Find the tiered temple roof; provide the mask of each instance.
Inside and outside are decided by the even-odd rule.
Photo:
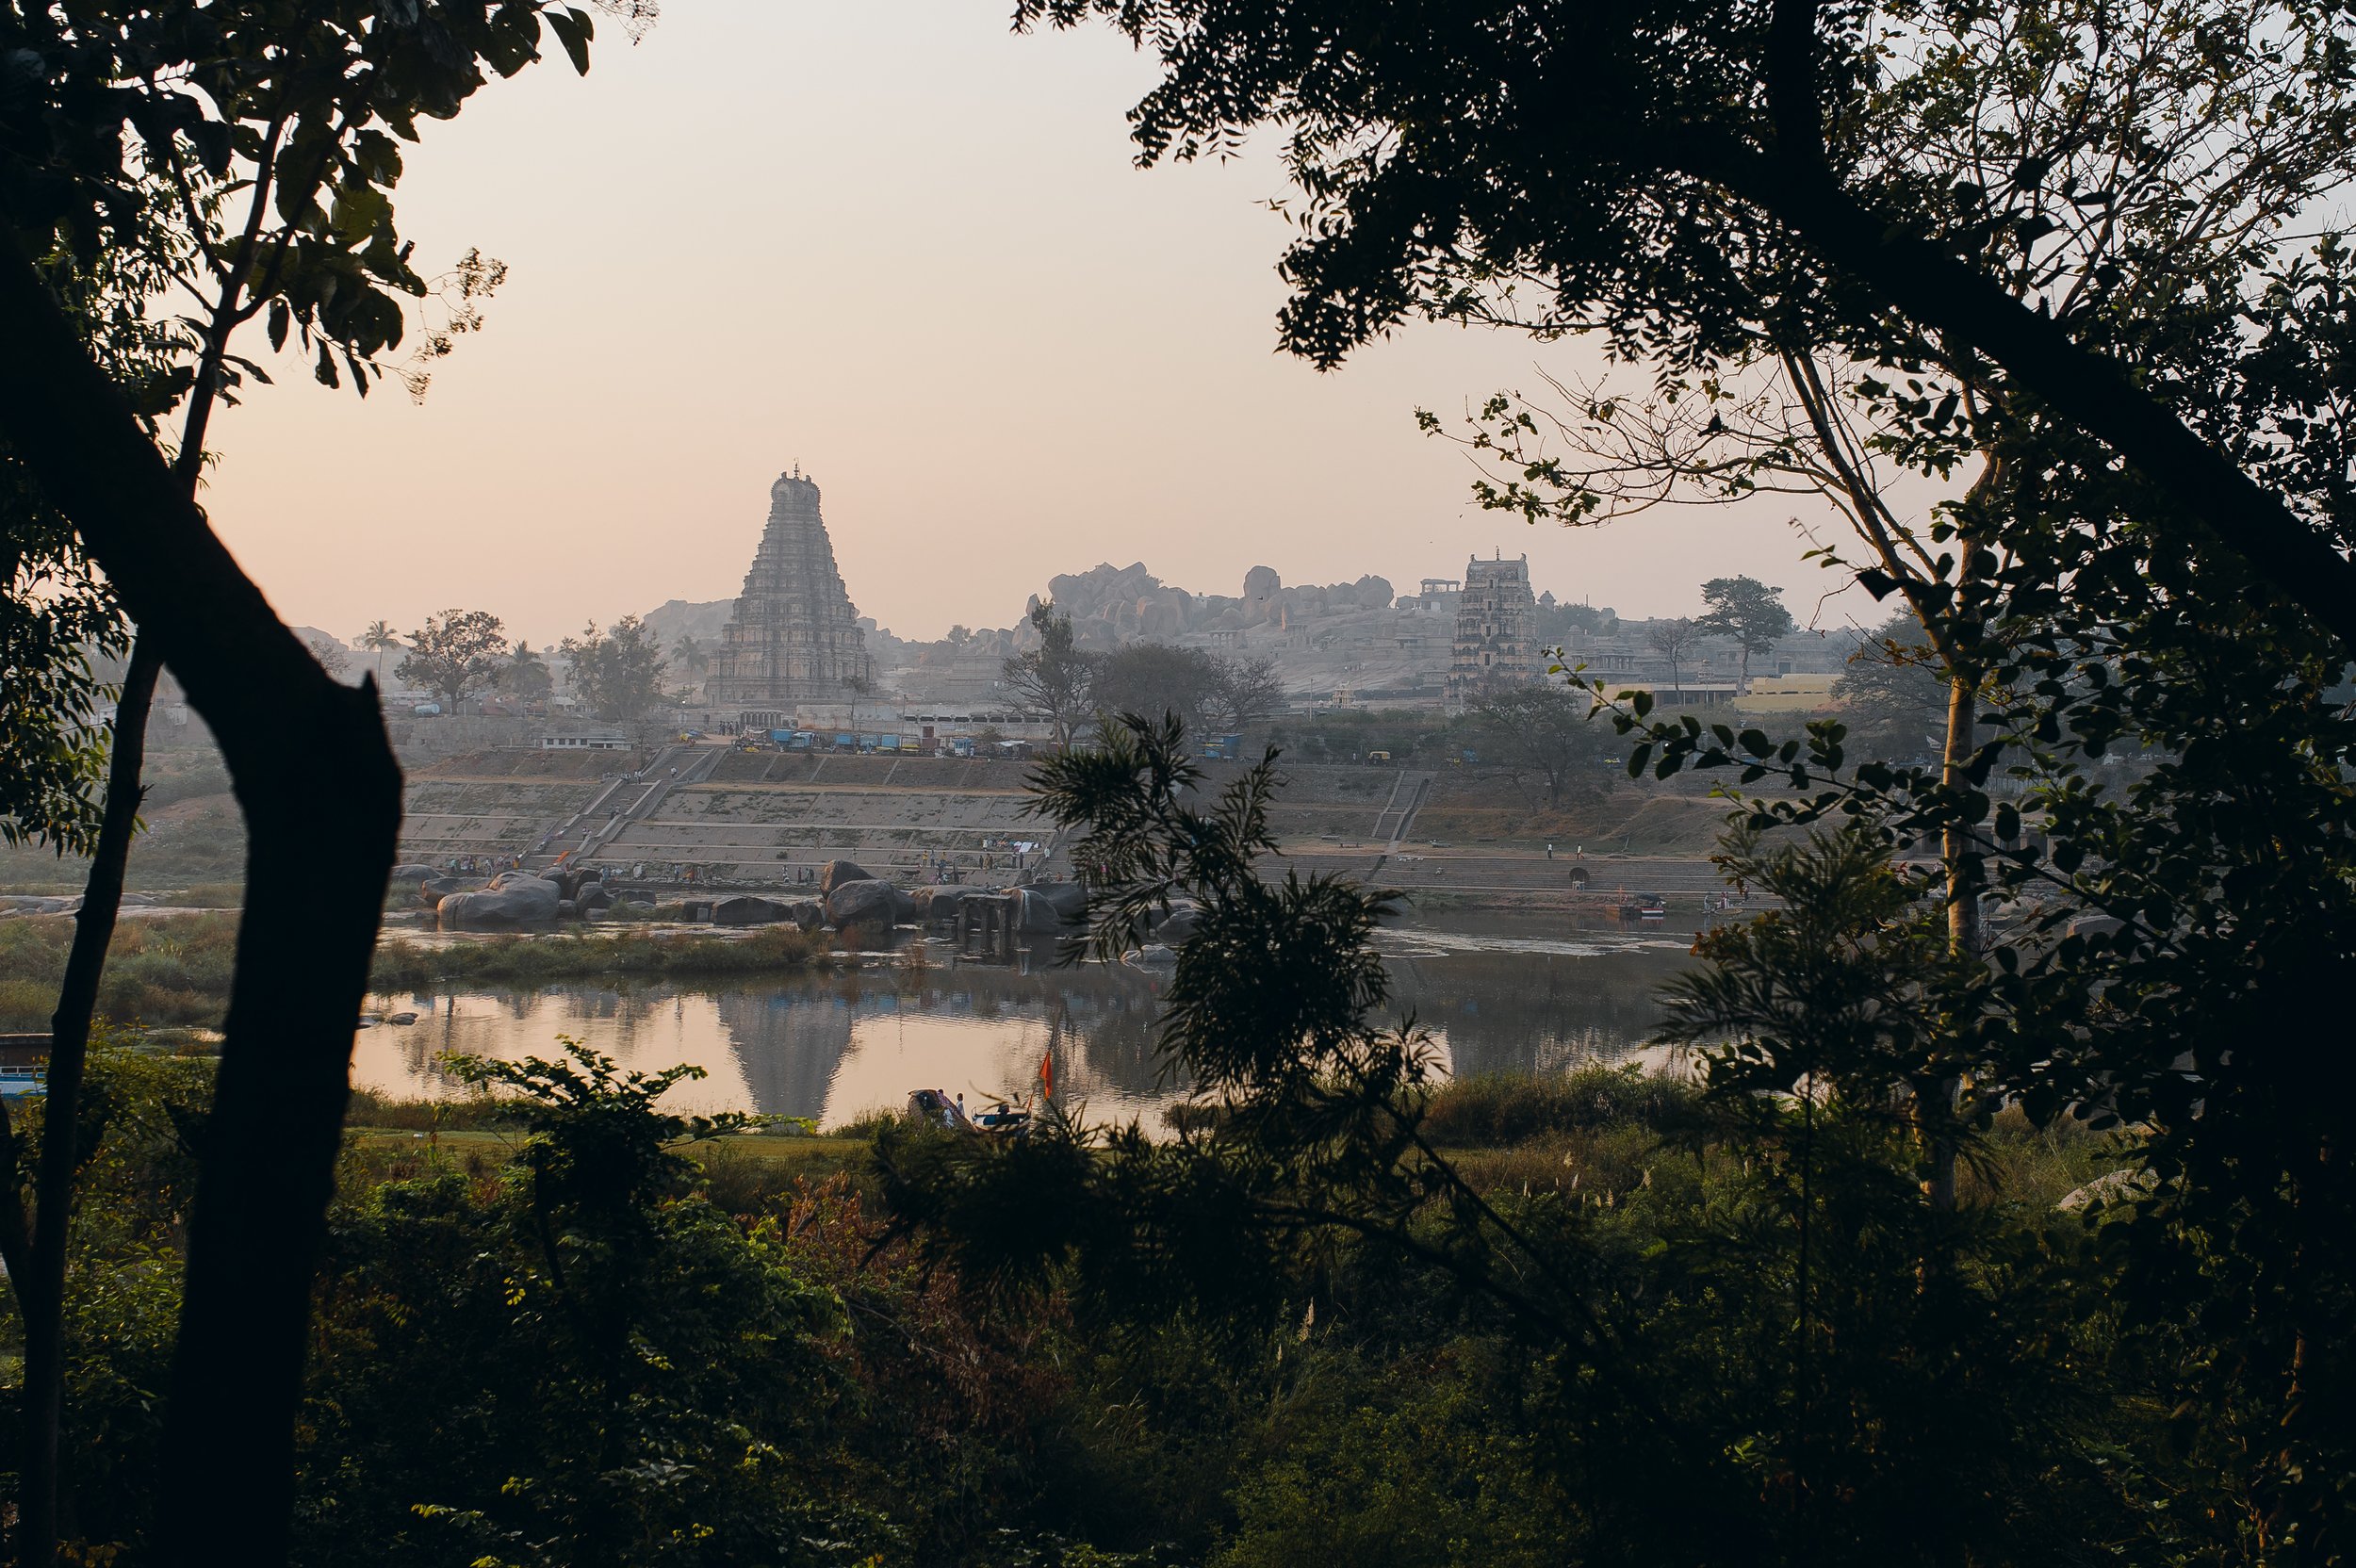
[[[1526,555],[1512,563],[1501,560],[1501,553],[1490,563],[1469,560],[1458,603],[1453,652],[1446,691],[1450,703],[1465,701],[1495,688],[1529,683],[1540,674],[1533,645],[1535,611]]]
[[[850,702],[873,687],[876,671],[839,570],[821,514],[819,487],[797,471],[777,478],[764,531],[706,685],[706,700],[712,707],[771,715],[769,723],[789,722],[796,704]]]

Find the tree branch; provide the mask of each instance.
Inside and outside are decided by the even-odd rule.
[[[1781,221],[1827,261],[1870,287],[1913,319],[1968,345],[2002,368],[2021,387],[2116,450],[2290,603],[2299,606],[2351,650],[2356,650],[2356,566],[2286,504],[2190,430],[2114,360],[2078,342],[2061,323],[2021,303],[1979,270],[1930,242],[1901,234],[1822,173],[1803,171],[1742,147],[1722,143],[1712,153],[1688,146],[1687,172],[1711,180]]]

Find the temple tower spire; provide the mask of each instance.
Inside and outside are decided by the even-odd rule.
[[[767,523],[706,685],[706,700],[712,708],[743,710],[747,718],[788,723],[796,704],[850,702],[872,689],[875,668],[839,571],[821,513],[819,486],[800,475],[799,465],[773,483]]]

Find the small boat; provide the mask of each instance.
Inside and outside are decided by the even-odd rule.
[[[1001,1103],[984,1110],[973,1118],[973,1124],[982,1131],[1019,1136],[1027,1132],[1031,1119],[1029,1111]]]
[[[911,1120],[950,1131],[1020,1136],[1028,1131],[1032,1113],[1001,1101],[972,1116],[954,1097],[940,1089],[918,1089],[909,1095],[907,1114]]]
[[[384,1021],[395,1026],[407,1026],[416,1024],[417,1015],[413,1011],[404,1011],[388,1015]]]

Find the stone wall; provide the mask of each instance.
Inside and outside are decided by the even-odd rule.
[[[550,729],[550,720],[532,718],[456,715],[431,716],[387,715],[387,730],[398,756],[405,768],[423,767],[466,752],[504,749],[537,748],[542,735]]]

